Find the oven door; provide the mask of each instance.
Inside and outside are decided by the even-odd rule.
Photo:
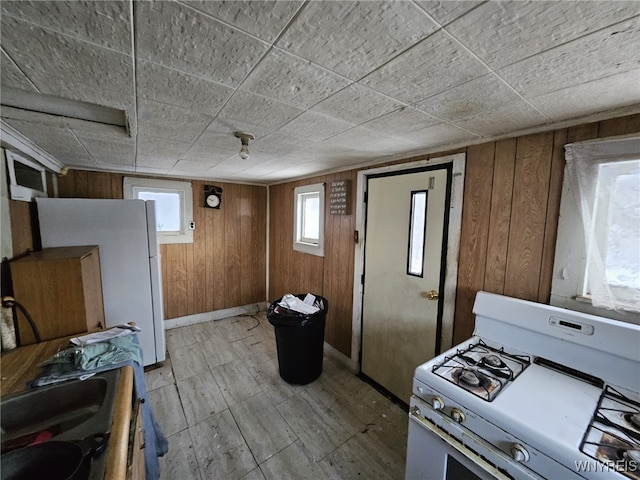
[[[406,480],[513,480],[545,480],[520,464],[504,453],[467,430],[451,421],[446,422],[450,427],[452,434],[464,440],[464,443],[437,426],[422,415],[429,407],[414,395],[411,400],[407,453]]]

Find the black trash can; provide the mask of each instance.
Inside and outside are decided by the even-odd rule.
[[[275,327],[275,331],[279,369],[279,373],[282,379],[291,384],[304,385],[316,380],[322,372],[324,333],[326,315],[328,308],[328,302],[324,297],[315,295],[316,299],[314,305],[320,308],[316,313],[306,314],[293,311],[279,305],[282,297],[272,303],[268,309],[267,316],[270,323]],[[301,300],[305,299],[305,294],[294,295]]]

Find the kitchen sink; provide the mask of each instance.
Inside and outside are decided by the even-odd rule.
[[[113,415],[113,406],[119,375],[119,369],[100,373],[84,380],[74,380],[58,384],[31,389],[3,398],[0,404],[1,417],[0,421],[2,441],[2,453],[42,440],[80,440],[92,435],[105,433],[110,431]]]

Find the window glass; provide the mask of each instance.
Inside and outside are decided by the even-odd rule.
[[[427,200],[427,191],[417,191],[412,193],[410,221],[409,243],[408,256],[408,274],[423,277],[423,272],[425,245],[426,216]]]
[[[616,289],[619,297],[631,302],[633,291],[640,291],[640,219],[640,160],[623,162],[605,163],[599,166],[595,201],[593,230],[600,233],[593,236],[593,241],[600,243],[604,262],[605,283],[611,288]],[[587,285],[590,272],[586,271],[585,294],[589,294]],[[590,256],[595,248],[589,248]]]
[[[181,225],[180,205],[181,201],[179,193],[169,192],[138,191],[137,198],[143,200],[155,200],[156,222],[156,230],[160,232],[179,232],[182,230]]]
[[[302,195],[303,208],[302,206],[302,231],[301,240],[307,242],[317,244],[319,237],[319,232],[320,228],[319,221],[319,193],[311,193]]]
[[[193,243],[193,229],[196,225],[191,225],[193,218],[193,196],[190,182],[131,177],[125,177],[123,181],[124,199],[136,199],[155,202],[155,219],[158,242],[162,244],[171,243]]]
[[[39,191],[46,191],[46,184],[45,186],[43,171],[31,167],[22,162],[16,161],[14,165],[16,180],[17,184],[29,188]]]

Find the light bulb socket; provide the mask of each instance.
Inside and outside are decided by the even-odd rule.
[[[247,159],[249,156],[249,151],[248,146],[249,140],[255,139],[254,134],[237,131],[233,134],[241,140],[241,148],[239,154],[242,159]]]

